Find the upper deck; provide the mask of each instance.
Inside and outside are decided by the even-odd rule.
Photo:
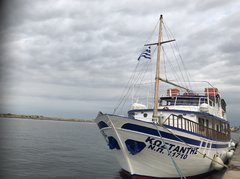
[[[173,88],[175,89],[168,89],[167,91],[167,95],[160,97],[159,102],[159,109],[163,109],[180,110],[184,111],[201,112],[208,113],[222,119],[226,120],[226,104],[223,98],[222,100],[218,92],[217,88],[205,88],[205,92],[201,94],[195,93],[186,93],[188,92],[180,93],[179,89]],[[143,106],[146,106],[135,102],[131,109],[147,109]]]
[[[200,112],[204,112],[217,116],[217,117],[226,119],[226,106],[224,100],[219,97],[198,96],[193,96],[179,95],[177,96],[173,96],[161,97],[159,103],[159,107],[160,109],[165,108],[171,109],[182,110]]]

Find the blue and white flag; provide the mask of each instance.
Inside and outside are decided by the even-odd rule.
[[[145,49],[146,50],[142,52],[138,58],[138,62],[141,58],[142,57],[143,57],[147,59],[151,59],[151,46],[149,46]]]

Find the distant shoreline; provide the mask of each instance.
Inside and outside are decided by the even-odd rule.
[[[60,121],[75,122],[88,122],[92,123],[94,121],[90,119],[85,119],[71,118],[55,117],[51,117],[39,115],[28,115],[14,114],[8,113],[6,114],[0,114],[0,118],[12,118],[25,119],[42,120]]]

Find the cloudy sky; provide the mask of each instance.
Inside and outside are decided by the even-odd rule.
[[[144,44],[155,26],[160,14],[164,14],[164,20],[175,36],[184,62],[193,80],[208,80],[221,91],[227,103],[228,115],[229,120],[236,124],[240,124],[239,120],[240,96],[240,44],[239,40],[240,34],[240,2],[236,0],[197,0],[193,1],[187,0],[173,0],[165,1],[151,0],[147,1],[141,0],[123,0],[119,1],[107,0],[24,0],[12,0],[5,3],[5,14],[1,29],[1,74],[2,78],[0,86],[2,97],[0,104],[3,112],[26,114],[37,114],[54,116],[94,118],[99,110],[107,113],[112,112],[115,105],[137,62],[137,58],[142,49]]]

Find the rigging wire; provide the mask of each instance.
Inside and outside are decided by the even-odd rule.
[[[152,38],[152,37],[156,30],[160,22],[158,21],[160,20],[158,20],[153,30],[148,38],[148,39],[145,44],[148,44]]]
[[[162,56],[163,58],[163,65],[164,69],[165,79],[168,80],[167,75],[166,65],[166,61],[165,57],[166,59],[165,54],[164,52]]]
[[[170,44],[174,54],[176,61],[177,59],[174,49],[173,50],[173,46],[174,46],[178,53],[178,55],[180,59],[185,71],[187,71],[185,67],[184,63],[182,59],[182,57],[180,53],[179,49],[176,44],[178,43],[177,42],[173,43],[173,44],[174,45]],[[174,36],[172,32],[170,30],[164,22],[164,28],[169,39],[170,37],[174,38]],[[186,73],[187,78],[188,76],[188,74]],[[180,66],[179,67],[180,69]]]
[[[143,64],[143,66],[139,72],[135,80],[133,81],[136,81],[132,83],[130,87],[129,85],[129,89],[126,95],[125,94],[125,99],[123,99],[123,102],[121,103],[123,103],[121,108],[120,113],[122,113],[123,108],[129,96],[133,90],[135,85],[136,85],[141,78],[141,75],[145,73],[142,73],[145,71],[143,71],[145,67]]]
[[[168,62],[172,71],[174,71],[172,73],[174,77],[181,86],[185,86],[187,88],[191,88],[191,86],[189,82],[189,76],[183,62],[182,57],[179,52],[179,50],[178,46],[174,43],[174,46],[170,43],[171,49],[175,59],[177,63],[178,70],[176,68],[171,62],[163,46],[161,46],[163,53],[162,55],[163,59],[164,67],[164,71],[166,79],[170,77],[167,74],[167,70],[166,63]],[[137,83],[141,83],[140,84],[136,91],[136,94],[138,94],[140,90],[139,89],[148,70],[150,63],[144,64],[142,67],[140,64],[141,62],[139,61],[132,74],[126,86],[121,95],[118,105],[114,108],[114,112],[113,113],[115,114],[119,107],[122,105],[120,112],[123,108],[130,95],[136,86]],[[170,39],[170,37],[174,37],[173,34],[168,28],[165,23],[163,23],[164,29],[166,33],[167,38]],[[159,21],[158,20],[147,41],[146,40],[147,44],[152,39],[153,35],[156,30],[158,25],[159,25]],[[180,64],[179,65],[179,60],[180,57],[180,62],[181,62],[183,66],[183,71]],[[176,54],[174,48],[177,50],[179,57],[178,59],[177,55]],[[156,46],[152,55],[152,57],[155,52],[157,48]],[[174,72],[178,71],[179,71],[179,73],[175,73]],[[183,84],[182,80],[179,80],[182,79],[185,83]],[[187,73],[183,73],[184,70]],[[188,86],[187,82],[189,83],[189,87]],[[140,71],[137,70],[140,68]]]
[[[135,76],[134,80],[131,81],[133,81],[131,85],[130,87],[129,85],[129,89],[126,95],[125,94],[125,98],[122,100],[122,104],[121,108],[120,113],[122,113],[123,109],[124,106],[133,90],[135,89],[137,90],[133,92],[135,92],[135,96],[138,96],[140,91],[141,86],[143,83],[145,77],[147,73],[152,60],[147,60],[147,61],[141,64],[143,65],[138,67],[141,69],[139,71]],[[155,48],[152,53],[151,56],[154,56],[155,53],[157,48]]]
[[[170,156],[172,162],[178,173],[181,178],[182,179],[186,179],[186,178],[183,174],[181,170],[178,166],[176,162],[173,158],[170,152],[168,147],[166,147],[166,143],[162,136],[160,132],[160,130],[158,130],[158,128],[157,123],[153,122],[153,124],[155,127],[157,131],[160,138],[161,138],[163,145],[167,151],[168,152],[168,156]]]
[[[139,96],[138,95],[140,91],[141,86],[143,83],[144,78],[146,75],[148,71],[149,67],[151,63],[151,60],[147,60],[146,62],[142,64],[142,68],[140,67],[142,69],[140,69],[138,74],[137,74],[135,79],[129,88],[129,89],[128,93],[127,93],[122,105],[120,112],[121,114],[123,110],[123,108],[124,106],[131,93],[134,89],[138,89],[135,92],[135,96]],[[156,48],[155,48],[152,53],[151,56],[153,56],[155,54],[156,50]],[[138,88],[135,88],[136,87]]]
[[[136,96],[138,96],[139,92],[140,94],[140,89],[143,83],[144,78],[146,75],[148,71],[149,67],[152,63],[151,64],[152,60],[152,58],[148,63],[147,61],[147,65],[144,65],[145,70],[141,79],[138,86],[140,87],[138,88],[137,89],[135,95]],[[151,57],[152,55],[153,57],[156,52],[157,47],[156,46],[153,50],[153,51],[151,55]],[[149,85],[150,90],[148,89],[149,92],[151,90],[151,86],[152,88],[152,93],[154,96],[153,89],[154,91],[154,87],[153,86]],[[154,72],[153,67],[150,72],[150,74],[153,74],[153,70]],[[150,79],[153,80],[153,78]],[[152,83],[151,83],[149,84],[154,84]]]
[[[139,76],[139,85],[138,83],[139,88],[137,88],[136,95],[137,96],[140,90],[140,86],[143,84],[143,80],[146,75],[146,74],[151,63],[149,62],[151,61],[149,61],[146,66],[145,68],[144,66],[145,70],[143,73],[142,77],[140,78]],[[137,84],[136,82],[135,85]]]
[[[123,91],[121,95],[119,100],[120,102],[118,104],[114,109],[113,113],[114,115],[121,104],[128,93],[130,89],[129,86],[130,82],[132,82],[135,76],[135,73],[139,65],[139,60],[137,64],[134,69],[134,70],[131,75],[129,80],[128,81],[128,82]]]
[[[171,71],[175,72],[176,70],[174,66],[171,61],[170,59],[169,61],[169,58],[166,52],[165,53],[165,49],[166,48],[162,47],[162,50],[165,55],[167,60],[168,60],[170,68],[171,68]],[[182,78],[180,77],[179,77],[178,73],[172,73],[177,82],[182,86],[183,86],[183,85],[180,79]]]
[[[133,86],[135,85],[131,85],[131,83],[134,84],[133,82],[135,78],[137,69],[140,63],[140,61],[139,61],[134,70],[129,80],[122,93],[119,101],[120,101],[116,107],[114,109],[113,114],[115,114],[120,106],[121,105],[125,106],[123,105],[125,104],[129,94],[132,90],[131,88],[135,87]],[[147,41],[146,40],[147,44],[152,39],[153,35],[157,28],[159,23],[159,21],[157,21],[157,22]],[[141,76],[140,75],[140,74],[139,72],[137,76]],[[140,77],[136,78],[138,79]]]
[[[174,49],[172,44],[170,42],[170,46],[173,54],[177,63],[178,69],[184,82],[186,82],[186,81],[181,68],[179,62],[178,58],[177,57]],[[170,39],[170,36],[165,26],[165,24],[163,24],[164,26],[164,28],[166,32],[167,37]],[[187,84],[183,85],[187,88],[189,88],[185,85]]]
[[[143,75],[140,81],[139,80],[139,85],[140,87],[143,83],[143,80],[146,75],[146,74],[148,71],[150,65],[152,61],[152,59],[146,62],[147,64],[143,66],[143,70],[141,71],[143,71]],[[157,47],[156,46],[151,55],[151,56],[155,56],[154,55],[156,51]],[[145,67],[145,71],[144,69]],[[136,83],[137,85],[137,82]],[[136,93],[137,95],[137,92]]]
[[[188,71],[186,67],[180,52],[179,47],[177,42],[176,42],[174,43],[173,44],[173,45],[175,48],[179,57],[181,64],[182,62],[183,69],[185,72],[185,74],[187,79],[186,83],[187,81],[190,89],[191,89],[191,85],[190,83],[191,79],[190,81],[190,76]],[[167,35],[169,32],[169,36],[172,36],[174,39],[174,34],[172,32],[164,22],[163,26],[164,24],[164,28],[166,32]]]

